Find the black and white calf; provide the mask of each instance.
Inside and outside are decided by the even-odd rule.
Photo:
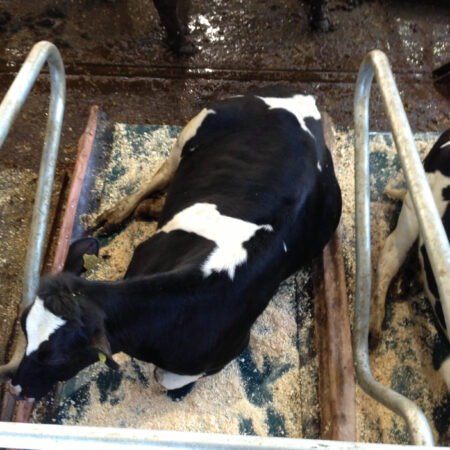
[[[155,378],[167,389],[179,388],[202,377],[219,371],[248,346],[250,328],[269,302],[280,282],[318,254],[330,238],[339,221],[341,210],[341,194],[334,172],[332,159],[324,141],[320,114],[312,96],[295,94],[284,87],[264,89],[218,102],[203,110],[183,129],[168,159],[146,185],[99,218],[105,230],[123,220],[151,193],[165,189],[170,184],[156,233],[136,248],[124,279],[116,282],[87,281],[68,271],[77,264],[69,263],[64,273],[43,277],[35,303],[24,313],[22,321],[27,340],[26,354],[11,383],[27,397],[41,397],[57,380],[65,380],[100,358],[112,367],[116,367],[112,354],[120,351],[156,365]],[[90,241],[81,241],[72,246],[68,260],[76,261]]]
[[[370,322],[370,334],[373,341],[377,342],[385,315],[385,302],[388,289],[392,279],[398,271],[414,241],[419,237],[419,248],[418,255],[421,265],[425,293],[432,305],[439,323],[444,333],[448,336],[437,286],[423,241],[410,195],[406,190],[390,190],[386,193],[392,197],[403,199],[403,204],[395,230],[388,237],[379,258],[377,270],[377,282],[372,303]],[[430,187],[447,235],[450,236],[450,129],[447,129],[436,142],[424,160],[424,167]],[[441,365],[440,370],[450,392],[450,353]]]

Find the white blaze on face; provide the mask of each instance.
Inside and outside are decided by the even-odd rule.
[[[441,145],[440,147],[441,149],[446,147],[449,146],[450,146],[450,141],[447,141],[447,142]]]
[[[262,100],[272,109],[280,108],[285,109],[293,114],[297,119],[302,129],[309,133],[314,138],[315,138],[305,123],[305,118],[310,117],[316,120],[320,120],[321,116],[316,104],[314,97],[310,95],[303,95],[299,94],[289,98],[267,97],[257,97]]]
[[[26,326],[27,342],[26,355],[28,355],[39,348],[41,343],[49,339],[50,335],[54,333],[57,329],[66,323],[65,320],[57,316],[45,308],[44,305],[43,300],[37,297],[33,305],[30,310],[26,320]]]
[[[160,231],[168,233],[175,230],[181,230],[194,233],[216,243],[216,247],[208,257],[202,266],[202,271],[205,277],[209,276],[213,272],[227,271],[230,278],[234,278],[235,270],[237,266],[245,262],[247,258],[247,252],[243,246],[243,243],[251,239],[259,229],[264,229],[267,231],[274,231],[270,225],[258,225],[239,219],[219,214],[216,205],[207,203],[197,203],[175,215],[173,219],[166,224]]]

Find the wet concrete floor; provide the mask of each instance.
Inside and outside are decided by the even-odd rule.
[[[330,0],[330,11],[335,30],[328,33],[312,32],[308,23],[307,3],[296,0],[192,0],[189,28],[198,52],[190,58],[176,56],[168,49],[156,10],[150,0],[56,0],[46,2],[3,0],[0,5],[0,95],[3,96],[33,44],[44,39],[54,42],[61,51],[67,74],[67,102],[56,178],[61,186],[65,173],[70,173],[76,156],[76,145],[87,119],[90,105],[97,104],[113,120],[122,122],[182,125],[211,100],[271,83],[282,83],[316,95],[321,108],[329,112],[338,126],[351,127],[354,84],[361,60],[368,51],[377,48],[386,52],[390,60],[413,131],[440,131],[450,125],[449,104],[433,85],[432,71],[450,60],[450,9],[446,1],[374,1]],[[49,88],[47,75],[42,75],[30,95],[0,153],[0,221],[0,324],[2,331],[0,341],[0,359],[4,359],[13,326],[13,318],[20,298],[21,282],[27,235],[45,125]],[[388,130],[378,91],[373,89],[371,111],[371,127],[376,130]]]

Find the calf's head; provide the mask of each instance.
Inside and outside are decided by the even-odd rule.
[[[38,294],[33,304],[23,312],[21,323],[27,342],[25,354],[11,382],[16,392],[25,397],[32,398],[39,398],[46,394],[56,382],[68,380],[84,368],[100,359],[114,369],[118,367],[112,358],[110,345],[104,327],[104,313],[98,303],[80,290],[80,280],[77,276],[83,271],[82,258],[83,254],[92,253],[92,246],[98,251],[96,240],[84,240],[75,242],[71,247],[63,272],[59,274],[45,276],[41,278]]]

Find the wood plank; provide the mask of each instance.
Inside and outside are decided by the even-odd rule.
[[[355,387],[352,357],[352,350],[346,286],[340,227],[339,227],[325,248],[322,255],[315,260],[313,265],[315,300],[316,333],[318,344],[320,370],[319,379],[319,390],[321,413],[321,439],[348,441],[356,441],[356,420]],[[334,149],[334,136],[331,119],[324,113],[323,121],[325,140],[332,154]]]

